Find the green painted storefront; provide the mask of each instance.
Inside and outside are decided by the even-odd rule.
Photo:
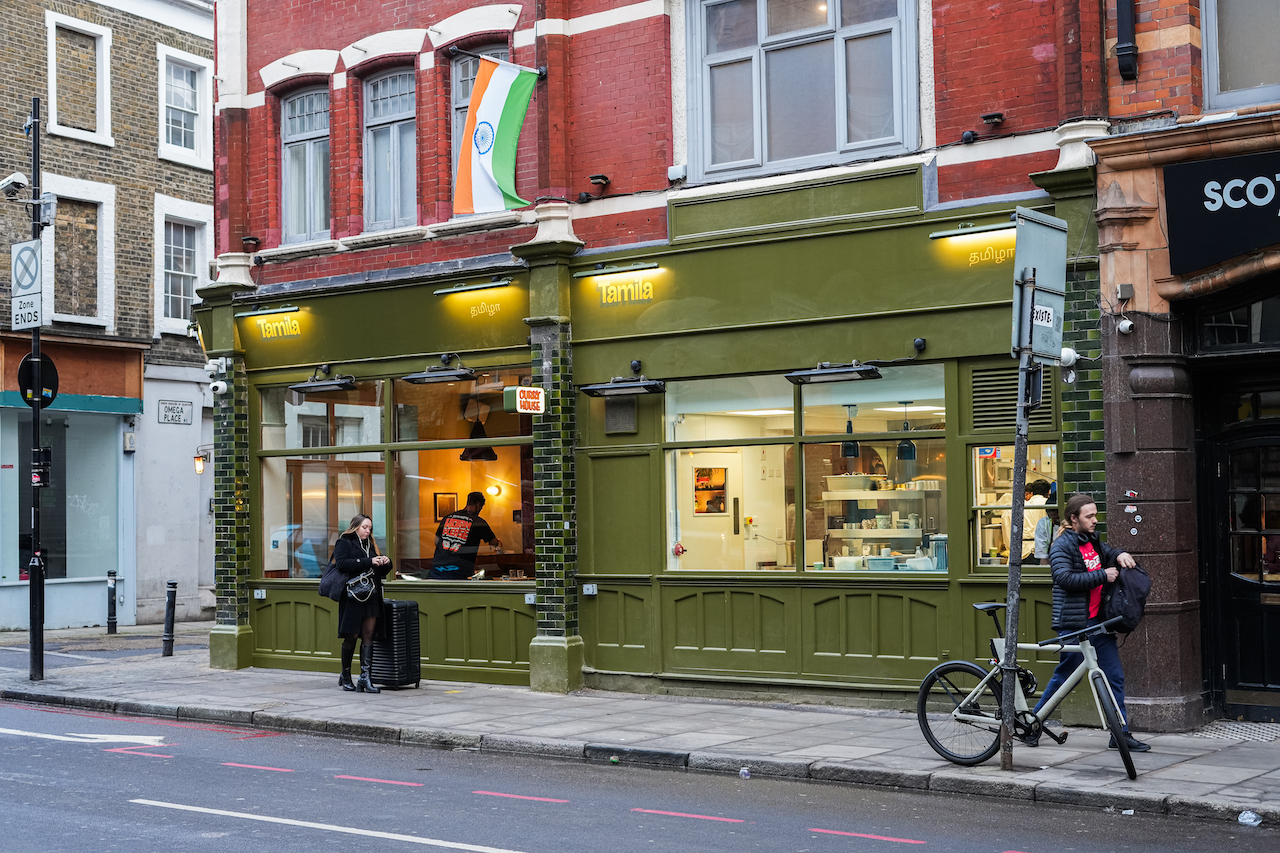
[[[522,459],[521,493],[535,521],[523,521],[532,580],[388,582],[387,596],[418,601],[424,677],[571,689],[581,683],[621,689],[794,696],[906,706],[925,672],[944,659],[985,658],[992,623],[969,605],[1005,597],[1005,566],[979,557],[980,528],[998,514],[975,505],[980,448],[1012,445],[1016,363],[1009,357],[1012,235],[930,239],[936,232],[1008,221],[1015,202],[926,212],[927,166],[912,165],[676,194],[668,205],[670,239],[665,245],[613,252],[579,252],[571,240],[537,240],[512,249],[518,259],[466,274],[426,274],[378,286],[350,284],[273,295],[210,288],[198,313],[209,355],[232,360],[232,390],[219,403],[218,624],[211,651],[215,663],[337,671],[336,604],[317,596],[313,578],[271,576],[273,471],[323,445],[279,446],[270,432],[272,390],[308,379],[319,363],[377,389],[378,440],[330,447],[331,456],[360,457],[382,491],[386,549],[399,566],[424,524],[403,535],[407,455],[489,445]],[[674,437],[675,387],[694,394],[745,378],[775,385],[783,374],[827,362],[905,359],[917,337],[928,341],[918,359],[887,371],[923,370],[936,379],[940,402],[927,431],[890,429],[859,436],[869,448],[913,438],[928,446],[936,491],[926,499],[947,510],[929,521],[948,538],[946,568],[931,571],[829,570],[842,540],[826,537],[827,556],[810,553],[815,461],[832,464],[844,435],[810,429],[807,385],[792,390],[792,426],[751,440]],[[730,446],[744,458],[759,453],[761,481],[791,500],[791,541],[777,546],[780,559],[740,570],[682,568],[672,557],[682,455],[714,454]],[[500,371],[549,389],[549,413],[481,442],[404,436],[400,377],[438,363],[441,353],[455,353],[470,368]],[[1083,370],[1075,386],[1049,381],[1030,439],[1056,458],[1060,493],[1095,487],[1096,375]],[[1075,311],[1086,311],[1097,267],[1090,173],[1041,176],[1054,198],[1020,202],[1070,221]],[[622,409],[574,389],[630,374],[633,360],[647,377],[667,381],[668,393],[635,397]],[[1047,568],[1025,567],[1022,631],[1027,638],[1051,635]],[[297,334],[267,338],[251,306],[296,305]],[[502,288],[438,292],[508,278]],[[884,501],[846,500],[840,506],[884,506]]]

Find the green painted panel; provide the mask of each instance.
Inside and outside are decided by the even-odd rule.
[[[910,597],[907,604],[909,619],[906,641],[908,645],[908,657],[937,663],[939,656],[941,629],[939,608],[933,603]]]
[[[527,275],[513,277],[512,286],[434,296],[433,291],[453,282],[434,281],[413,286],[329,293],[321,297],[288,300],[300,309],[296,312],[236,318],[237,338],[245,352],[247,362],[253,369],[278,365],[334,363],[358,359],[389,358],[415,352],[465,352],[525,345],[529,327],[522,320],[530,314]]]
[[[807,590],[803,599],[805,675],[840,675],[859,680],[918,681],[928,669],[941,660],[938,644],[946,629],[942,619],[950,593],[947,589],[907,590]]]
[[[579,531],[590,531],[588,547],[580,551],[580,572],[606,572],[613,574],[649,574],[660,568],[661,555],[654,553],[654,544],[660,534],[657,521],[659,505],[653,458],[647,450],[635,455],[582,457],[579,473],[587,503],[580,507]]]
[[[309,600],[294,600],[273,594],[270,599],[257,604],[250,613],[257,653],[285,653],[310,656],[335,656],[338,641],[336,637],[337,606],[327,599]]]
[[[904,601],[901,596],[881,594],[877,595],[874,609],[876,624],[876,647],[875,652],[877,656],[905,657],[905,636],[907,631]]]
[[[671,670],[742,672],[791,676],[798,671],[798,650],[789,645],[796,624],[795,589],[678,589],[664,589],[664,656]]]
[[[587,664],[599,670],[635,672],[650,672],[650,619],[646,587],[611,588],[601,583],[598,595],[580,598],[581,628]]]
[[[833,179],[805,181],[783,186],[775,186],[704,196],[676,196],[669,205],[669,230],[673,244],[695,241],[838,224],[869,218],[921,212],[922,206],[922,165],[870,173],[846,175]]]
[[[668,622],[674,636],[674,646],[683,649],[697,649],[703,646],[701,638],[701,623],[699,611],[699,596],[695,593],[678,597],[671,605],[673,619]]]

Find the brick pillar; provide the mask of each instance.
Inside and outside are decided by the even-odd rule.
[[[1075,365],[1076,381],[1062,390],[1062,481],[1059,487],[1060,502],[1064,503],[1071,494],[1083,493],[1095,496],[1099,507],[1099,534],[1106,536],[1106,508],[1105,432],[1103,422],[1103,377],[1102,362],[1081,360]],[[1082,269],[1074,269],[1068,264],[1067,293],[1064,315],[1064,347],[1070,347],[1086,358],[1097,359],[1101,354],[1099,328],[1101,313],[1098,303],[1099,276],[1096,257]]]
[[[242,354],[225,355],[227,370],[218,377],[228,384],[227,392],[215,395],[214,448],[214,550],[216,625],[210,635],[210,665],[216,668],[233,669],[249,665],[252,652],[252,631],[249,627],[248,581],[250,573],[249,546],[249,465],[248,380]]]
[[[530,268],[531,348],[533,382],[545,390],[546,412],[534,416],[534,525],[537,632],[529,651],[531,689],[544,692],[567,692],[581,687],[584,649],[579,632],[578,590],[576,568],[575,391],[573,385],[569,299],[570,272],[568,262],[581,245],[572,232],[566,203],[550,203],[539,206],[539,231],[532,242],[513,247],[512,253],[528,262]]]

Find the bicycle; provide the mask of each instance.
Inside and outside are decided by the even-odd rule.
[[[970,661],[950,661],[935,668],[924,678],[918,694],[917,715],[924,738],[938,754],[957,765],[972,766],[986,762],[998,752],[1004,675],[999,663],[1003,650],[1003,632],[995,612],[1007,606],[1003,603],[977,603],[973,608],[991,615],[996,624],[998,637],[990,642],[993,654],[989,671]],[[1057,734],[1043,724],[1077,684],[1087,675],[1103,727],[1110,731],[1130,779],[1138,776],[1125,737],[1119,706],[1089,640],[1118,621],[1120,617],[1037,643],[1017,643],[1017,649],[1030,651],[1056,647],[1060,652],[1079,652],[1084,659],[1054,694],[1050,696],[1038,713],[1030,710],[1029,700],[1038,688],[1034,674],[1019,665],[1016,671],[1019,688],[1015,693],[1014,736],[1021,739],[1046,735],[1059,744],[1064,744],[1069,733]]]

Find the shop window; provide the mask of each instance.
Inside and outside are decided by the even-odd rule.
[[[1262,446],[1235,450],[1230,455],[1228,488],[1230,493],[1231,521],[1230,525],[1231,573],[1249,581],[1280,584],[1280,447]]]
[[[824,4],[795,0],[704,0],[689,6],[695,58],[690,62],[691,142],[696,178],[771,173],[910,150],[916,142],[914,3],[903,0],[843,0]]]
[[[1247,305],[1203,315],[1199,322],[1200,349],[1208,351],[1238,347],[1242,348],[1280,345],[1280,296],[1270,296]]]
[[[206,268],[213,253],[212,206],[156,194],[154,206],[155,267],[154,272],[155,306],[155,334],[170,334],[187,335],[193,305],[198,302],[195,292],[201,280],[201,270]]]
[[[407,577],[425,579],[436,555],[436,535],[445,517],[466,507],[468,493],[479,492],[485,496],[485,505],[480,513],[500,542],[500,549],[482,542],[475,560],[475,580],[533,580],[534,574],[533,521],[533,448],[527,445],[493,447],[484,458],[463,455],[458,448],[395,452],[394,456],[397,501],[396,520],[397,570]]]
[[[881,368],[882,380],[812,385],[804,389],[804,434],[809,435],[844,433],[875,433],[896,432],[904,429],[917,430],[946,430],[943,365],[912,365]]]
[[[332,391],[300,395],[285,388],[268,388],[261,392],[261,449],[268,450],[320,447],[344,447],[376,445],[382,442],[383,409],[382,404],[382,381],[362,381],[351,391]]]
[[[396,441],[481,439],[532,435],[532,417],[505,411],[503,388],[529,383],[529,369],[478,369],[478,378],[473,382],[414,384],[400,380],[394,382]]]
[[[474,83],[479,71],[479,61],[476,57],[460,55],[453,60],[451,72],[452,84],[451,104],[452,118],[452,173],[456,181],[459,156],[468,115],[470,100]],[[495,45],[474,49],[473,53],[507,62],[509,56],[507,45]]]
[[[286,243],[328,238],[330,232],[329,121],[329,94],[327,90],[310,90],[285,99],[282,104],[283,178],[282,204],[283,238]]]
[[[669,441],[698,441],[722,439],[747,439],[772,436],[790,436],[794,434],[794,387],[780,375],[729,378],[703,381],[669,381],[665,395],[667,435]]]
[[[381,452],[324,456],[273,457],[262,460],[261,470],[263,514],[263,576],[269,578],[299,577],[319,578],[332,553],[337,537],[346,530],[355,514],[367,515],[373,520],[373,536],[385,554],[387,547],[385,470]]]
[[[1206,100],[1209,107],[1233,107],[1268,103],[1280,100],[1280,52],[1275,51],[1274,36],[1280,28],[1280,5],[1260,0],[1206,0],[1203,9],[1205,32],[1203,51]]]
[[[48,133],[106,146],[113,146],[111,106],[111,63],[112,29],[47,10],[45,14],[46,38],[46,55],[48,59],[48,122],[45,128]]]
[[[207,170],[212,170],[212,143],[213,111],[212,92],[213,60],[158,44],[159,104],[159,136],[158,155],[164,159]]]
[[[1012,518],[1014,449],[1012,445],[972,447],[972,496],[977,531],[973,538],[977,548],[977,566],[1005,566],[1009,564],[1012,536]],[[1035,555],[1037,526],[1047,519],[1040,533],[1043,545],[1049,541],[1045,536],[1056,537],[1059,506],[1064,501],[1059,491],[1060,471],[1057,445],[1045,443],[1028,445],[1026,488],[1021,539],[1022,565],[1034,565],[1042,563]]]
[[[400,70],[371,79],[365,85],[365,228],[370,231],[413,225],[417,222],[416,199],[415,94],[413,70]]]

